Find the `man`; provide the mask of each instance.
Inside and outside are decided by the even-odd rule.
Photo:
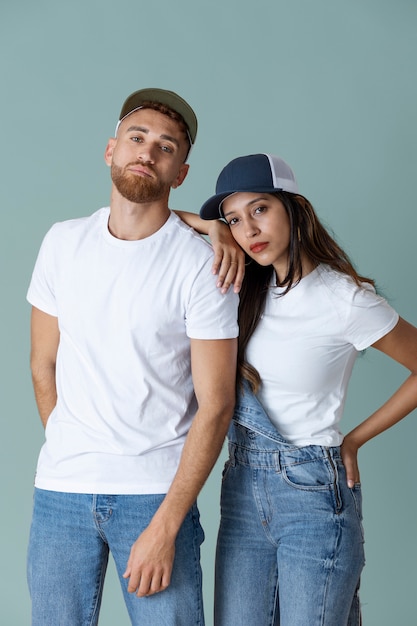
[[[124,103],[114,137],[108,141],[104,161],[111,169],[112,184],[110,205],[85,218],[55,224],[43,241],[27,296],[32,305],[31,340],[31,366],[37,406],[47,434],[38,462],[28,560],[33,626],[76,626],[97,624],[108,553],[114,556],[132,624],[193,626],[204,624],[199,557],[203,536],[195,500],[220,452],[234,404],[237,323],[236,295],[219,293],[211,268],[213,260],[211,248],[168,208],[170,190],[182,184],[188,172],[187,156],[197,133],[197,120],[191,107],[175,93],[157,89],[144,89],[131,94]]]

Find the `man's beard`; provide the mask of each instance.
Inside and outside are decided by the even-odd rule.
[[[146,203],[158,200],[166,193],[168,185],[160,180],[136,175],[125,171],[124,169],[112,162],[111,169],[111,177],[114,184],[121,195],[128,200],[134,203]]]

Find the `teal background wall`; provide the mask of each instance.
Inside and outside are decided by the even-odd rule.
[[[413,0],[210,0],[162,0],[158,2],[94,0],[0,0],[1,244],[1,453],[0,457],[2,482],[0,550],[1,559],[0,622],[8,626],[25,626],[30,623],[25,574],[25,561],[34,468],[43,435],[33,399],[29,370],[29,307],[25,302],[25,293],[42,236],[54,221],[89,214],[109,201],[109,174],[102,157],[107,138],[112,135],[121,103],[131,90],[154,85],[174,89],[190,101],[198,113],[200,128],[187,183],[172,195],[172,208],[195,210],[212,191],[219,169],[233,156],[266,150],[283,156],[296,170],[299,185],[364,274],[372,275],[385,295],[405,318],[417,324],[416,257],[417,93],[416,68],[417,3]],[[365,447],[360,454],[363,483],[367,562],[361,591],[365,626],[415,625],[415,593],[417,578],[417,509],[414,466],[417,430],[415,414]],[[366,416],[404,379],[405,371],[371,349],[357,361],[346,409],[345,430]],[[212,624],[212,577],[221,459],[199,498],[207,538],[203,550],[207,624]],[[100,626],[127,626],[128,621],[112,566],[107,582]]]

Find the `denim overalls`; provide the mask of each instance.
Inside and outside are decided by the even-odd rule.
[[[244,384],[244,390],[238,399],[229,432],[229,457],[223,473],[221,508],[222,515],[217,546],[215,624],[221,626],[357,626],[361,623],[358,593],[360,575],[364,562],[360,485],[348,489],[339,447],[306,446],[301,448],[283,439],[248,386]]]

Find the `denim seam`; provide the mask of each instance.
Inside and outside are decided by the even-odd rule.
[[[97,531],[103,541],[107,544],[107,540],[106,535],[102,527],[112,517],[113,513],[112,509],[110,504],[108,504],[108,508],[107,517],[103,518],[99,513],[97,509],[98,495],[94,493],[92,500],[91,512],[93,517],[93,521]]]
[[[337,537],[335,537],[335,540],[331,562],[331,567],[325,568],[327,571],[326,581],[324,586],[323,601],[321,613],[321,624],[325,624],[326,615],[325,614],[325,609],[326,605],[325,598],[327,597],[329,586],[330,581],[330,577],[335,567],[335,563],[337,556],[338,546],[340,542],[341,534],[341,524],[337,522],[337,531],[338,529]]]
[[[337,514],[340,514],[342,507],[342,503],[339,484],[339,476],[338,472],[337,465],[327,450],[328,461],[332,470],[333,474],[333,489],[332,489],[335,501],[335,505]]]
[[[269,513],[268,515],[263,506],[261,496],[260,498],[258,483],[259,485],[259,469],[257,469],[252,471],[252,478],[253,492],[255,500],[261,526],[268,542],[272,544],[276,548],[278,544],[274,540],[269,530],[269,525],[271,521],[271,504],[269,496],[267,500],[269,509]],[[263,474],[265,473],[261,470]]]
[[[246,428],[250,430],[282,445],[287,446],[288,451],[300,449],[303,446],[298,446],[285,441],[279,434],[277,430],[277,435],[275,435],[265,428],[260,427],[255,423],[250,420],[240,419],[236,419],[237,414],[235,410],[235,416],[232,421],[237,425]]]
[[[93,603],[89,618],[88,619],[88,626],[97,626],[98,622],[102,593],[104,586],[105,575],[107,567],[107,562],[103,562],[100,570],[99,575],[97,580],[95,593],[92,599]]]
[[[199,555],[200,550],[200,546],[198,538],[198,531],[200,530],[199,515],[197,511],[196,505],[193,505],[191,511],[191,515],[193,526],[193,539],[194,557],[195,579],[197,582],[197,593],[198,601],[196,607],[198,621],[196,622],[196,626],[203,626],[204,622],[203,612],[202,597],[200,590],[202,583],[201,571]]]

